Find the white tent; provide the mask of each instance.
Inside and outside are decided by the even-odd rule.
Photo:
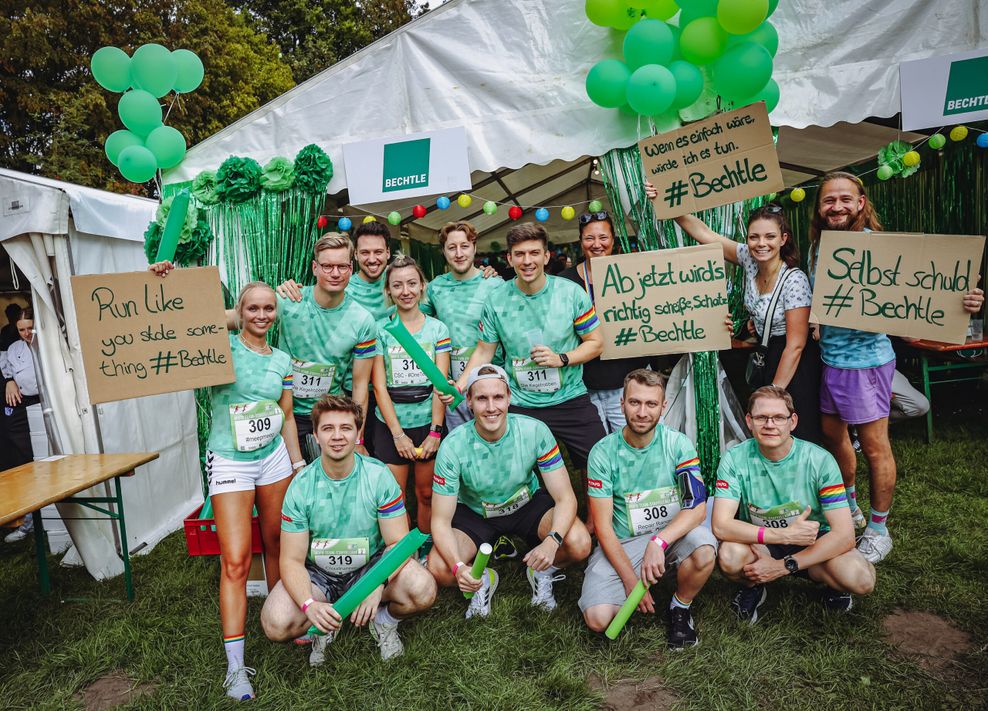
[[[483,198],[531,206],[582,202],[601,194],[599,179],[593,180],[591,157],[637,142],[639,129],[636,119],[594,106],[585,95],[584,80],[591,65],[607,56],[620,56],[619,35],[587,22],[583,3],[536,0],[452,0],[315,76],[192,148],[180,166],[165,177],[169,183],[191,180],[199,171],[216,168],[230,155],[251,156],[262,163],[275,156],[292,157],[304,144],[317,143],[333,157],[336,171],[327,192],[338,195],[348,186],[340,149],[346,143],[458,126],[465,127],[475,194]],[[975,49],[988,44],[988,13],[983,12],[983,0],[888,0],[876,4],[846,0],[783,0],[772,18],[781,38],[774,75],[781,87],[781,102],[770,118],[781,129],[779,151],[787,186],[865,159],[899,135],[895,128],[870,124],[852,125],[871,117],[891,117],[899,111],[898,64],[903,61]],[[412,237],[429,241],[445,220],[469,218],[489,237],[507,224],[506,209],[487,217],[476,203],[467,210],[455,205],[445,212],[434,212],[407,226]],[[552,239],[576,239],[573,222],[549,221]],[[377,204],[369,210],[380,216],[409,204]],[[920,136],[901,134],[906,141]]]
[[[70,275],[142,270],[148,266],[143,250],[143,233],[155,213],[156,201],[124,196],[0,169],[0,243],[30,282],[43,379],[51,400],[55,442],[62,453],[158,451],[161,458],[138,469],[137,476],[122,481],[129,550],[147,550],[179,525],[202,499],[196,430],[195,402],[190,391],[91,406],[88,398],[69,279]],[[124,569],[117,552],[116,530],[107,520],[73,520],[94,515],[87,509],[71,503],[58,506],[80,558],[94,578],[101,579],[119,574]],[[101,485],[90,491],[91,495],[106,496]],[[71,551],[66,560],[77,559]]]

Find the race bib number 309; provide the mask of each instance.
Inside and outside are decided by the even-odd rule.
[[[237,403],[230,405],[231,428],[234,440],[234,445],[237,451],[248,452],[263,448],[274,440],[280,433],[284,418],[284,413],[276,402],[269,400],[249,403]]]

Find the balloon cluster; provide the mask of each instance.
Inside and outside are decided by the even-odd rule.
[[[184,136],[177,129],[163,124],[162,108],[158,99],[171,92],[188,93],[198,88],[204,77],[203,63],[195,53],[185,49],[171,51],[159,44],[144,44],[130,57],[120,48],[110,46],[102,47],[93,54],[90,65],[94,79],[108,91],[124,93],[117,106],[118,114],[126,129],[113,132],[107,139],[104,146],[107,157],[120,171],[124,178],[136,184],[152,180],[158,169],[174,168],[184,158],[187,146]]]
[[[688,108],[700,99],[706,85],[705,71],[709,74],[713,91],[737,107],[764,100],[770,113],[779,101],[779,87],[771,77],[779,40],[777,30],[766,19],[776,10],[779,0],[586,0],[586,15],[595,24],[626,32],[623,44],[624,61],[606,58],[592,67],[586,79],[586,91],[591,101],[605,108],[615,108],[645,116],[655,116]],[[666,22],[678,13],[677,23]]]
[[[876,174],[880,180],[885,181],[895,177],[906,178],[920,170],[921,155],[909,142],[896,140],[879,150],[877,157],[878,167]],[[956,125],[949,130],[948,134],[952,142],[962,142],[969,136],[969,129],[963,125]],[[947,139],[942,133],[938,132],[930,136],[927,142],[930,148],[938,151],[946,145]],[[988,149],[988,134],[982,132],[976,140],[976,146]]]

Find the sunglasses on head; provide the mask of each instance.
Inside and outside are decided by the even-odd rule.
[[[581,214],[578,219],[578,224],[581,226],[597,221],[605,221],[609,219],[609,214],[605,211],[598,212]]]
[[[783,211],[783,207],[774,203],[770,203],[759,207],[749,213],[749,220],[752,215],[759,213],[774,215],[780,215]]]

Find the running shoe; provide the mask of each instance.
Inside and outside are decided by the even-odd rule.
[[[731,604],[731,608],[741,621],[751,624],[755,624],[758,619],[758,609],[764,602],[767,596],[767,591],[765,585],[758,585],[751,587],[741,587],[736,594]]]
[[[226,691],[226,695],[238,701],[243,701],[252,700],[256,697],[248,677],[256,674],[256,670],[252,668],[242,666],[229,671],[223,684]]]
[[[506,536],[501,536],[496,542],[493,547],[492,558],[496,560],[513,558],[517,557],[518,552],[510,538]]]
[[[470,604],[465,614],[465,618],[469,619],[475,616],[486,617],[490,614],[492,598],[498,586],[499,578],[495,570],[489,568],[485,570],[483,584],[480,590],[471,599]]]
[[[546,572],[538,573],[528,566],[526,569],[526,576],[533,591],[531,602],[533,606],[540,607],[549,612],[553,611],[556,608],[557,604],[553,594],[553,584],[564,579],[566,575]]]
[[[844,613],[850,611],[853,606],[853,599],[851,593],[841,592],[828,588],[826,588],[823,599],[824,608],[829,611],[837,613]]]
[[[867,560],[875,566],[884,559],[892,549],[893,545],[890,535],[887,533],[882,534],[872,528],[866,528],[864,533],[860,536],[857,549],[863,556]]]
[[[22,540],[27,537],[27,532],[19,527],[12,532],[7,535],[4,539],[4,543],[14,543]]]
[[[855,529],[865,529],[867,522],[865,515],[860,507],[855,507],[854,511],[852,511],[852,521]]]
[[[669,651],[681,651],[686,648],[698,645],[699,641],[694,625],[690,609],[674,606],[669,610],[667,639]]]
[[[318,667],[325,663],[327,648],[333,641],[335,637],[335,632],[330,632],[324,635],[314,635],[312,641],[312,646],[309,658],[309,663],[311,667]]]
[[[369,627],[369,631],[372,637],[376,640],[379,647],[382,661],[385,661],[403,654],[403,645],[398,634],[398,623],[389,624],[385,623],[380,623],[373,619]]]

